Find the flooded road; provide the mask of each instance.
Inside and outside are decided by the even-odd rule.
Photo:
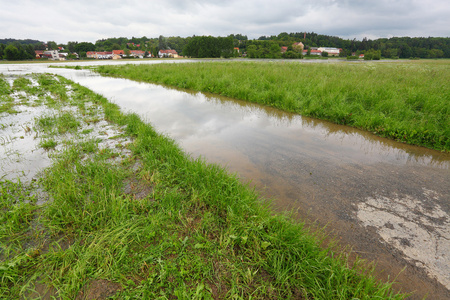
[[[328,228],[345,245],[350,245],[356,254],[377,264],[377,276],[382,279],[396,279],[399,283],[396,287],[407,292],[417,292],[412,299],[421,299],[425,294],[430,299],[450,299],[450,183],[450,155],[420,147],[410,146],[374,136],[367,132],[318,120],[311,119],[250,103],[215,96],[176,90],[127,80],[102,77],[85,70],[46,69],[41,65],[0,65],[0,71],[10,74],[19,74],[25,72],[48,72],[60,74],[101,94],[127,111],[135,112],[149,122],[158,130],[176,140],[183,149],[194,157],[203,156],[207,161],[223,165],[259,190],[265,196],[273,199],[273,207],[279,211],[292,210],[301,218]]]

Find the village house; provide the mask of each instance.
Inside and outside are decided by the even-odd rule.
[[[292,49],[297,52],[302,52],[304,47],[303,43],[299,42],[297,43],[293,43],[292,45]],[[282,46],[281,49],[281,53],[286,53],[288,49],[288,47],[284,46]]]
[[[57,51],[59,50],[47,50],[45,51],[44,51],[41,57],[42,58],[48,58],[50,60],[64,60],[66,59],[64,55],[59,55],[61,54]]]
[[[89,51],[86,53],[86,57],[88,58],[101,59],[112,59],[113,57],[113,52],[105,52],[93,51]]]
[[[298,52],[302,52],[304,48],[304,44],[301,42],[296,42],[298,43],[294,43],[292,46],[294,50]]]
[[[130,50],[130,55],[136,58],[144,58],[145,54],[145,51],[139,50]]]
[[[159,50],[158,55],[160,58],[164,57],[168,57],[177,58],[178,56],[178,52],[177,54],[176,50]]]
[[[113,50],[112,53],[112,59],[119,59],[123,58],[124,54],[125,56],[124,50]]]
[[[327,52],[328,54],[328,56],[339,56],[340,52],[341,49],[337,48],[327,47],[319,47],[318,50],[322,52]]]
[[[322,53],[323,52],[317,49],[318,48],[314,49],[312,47],[309,51],[310,51],[310,55],[315,55],[320,56]],[[308,50],[306,49],[303,50],[303,55],[307,55],[308,53]]]
[[[37,60],[38,59],[43,58],[44,52],[44,50],[35,50],[35,55]]]

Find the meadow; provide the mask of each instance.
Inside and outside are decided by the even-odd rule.
[[[333,62],[327,63],[308,63],[281,61],[266,62],[256,61],[203,62],[176,64],[136,65],[116,66],[101,66],[96,69],[99,73],[142,81],[163,84],[198,91],[209,92],[275,107],[290,112],[364,129],[380,136],[415,145],[423,146],[441,151],[450,150],[450,60],[428,60],[424,61]]]
[[[12,84],[0,77],[1,129],[14,125],[2,121],[5,117],[20,114],[31,107],[49,107],[49,112],[43,115],[36,114],[26,131],[35,136],[39,146],[49,152],[52,163],[37,179],[30,182],[0,179],[0,299],[37,299],[53,297],[57,299],[340,299],[404,299],[407,295],[394,292],[391,284],[375,280],[372,267],[360,260],[349,262],[346,253],[332,243],[321,247],[326,236],[319,232],[312,232],[286,214],[274,214],[267,199],[263,199],[252,189],[222,167],[189,157],[170,139],[158,133],[136,115],[123,113],[105,98],[64,78],[51,75],[36,75],[29,78],[16,78]],[[116,128],[115,135],[101,126],[89,127],[103,122]]]

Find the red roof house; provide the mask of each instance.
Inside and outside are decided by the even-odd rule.
[[[176,50],[159,50],[158,54],[160,58],[161,57],[174,57],[174,58],[178,57],[178,52],[177,54]]]

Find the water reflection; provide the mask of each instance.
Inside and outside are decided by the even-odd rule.
[[[51,72],[63,75],[90,88],[117,103],[125,110],[136,112],[154,125],[157,129],[166,133],[183,145],[194,139],[221,139],[226,143],[236,143],[232,140],[242,141],[250,136],[254,139],[259,136],[264,139],[265,143],[290,144],[303,147],[319,154],[334,157],[340,161],[344,160],[353,163],[368,164],[382,162],[401,164],[416,164],[445,169],[450,169],[450,155],[421,147],[411,146],[375,136],[369,132],[284,112],[272,108],[220,96],[170,88],[120,79],[101,77],[86,70],[80,71],[61,69],[48,69],[46,65],[25,64],[21,65],[0,65],[0,72],[10,74],[21,74],[33,72]],[[196,155],[205,155],[205,153],[196,153],[196,149],[186,149]],[[98,61],[93,64],[104,64],[109,62]],[[149,63],[159,63],[162,61],[152,61]]]

